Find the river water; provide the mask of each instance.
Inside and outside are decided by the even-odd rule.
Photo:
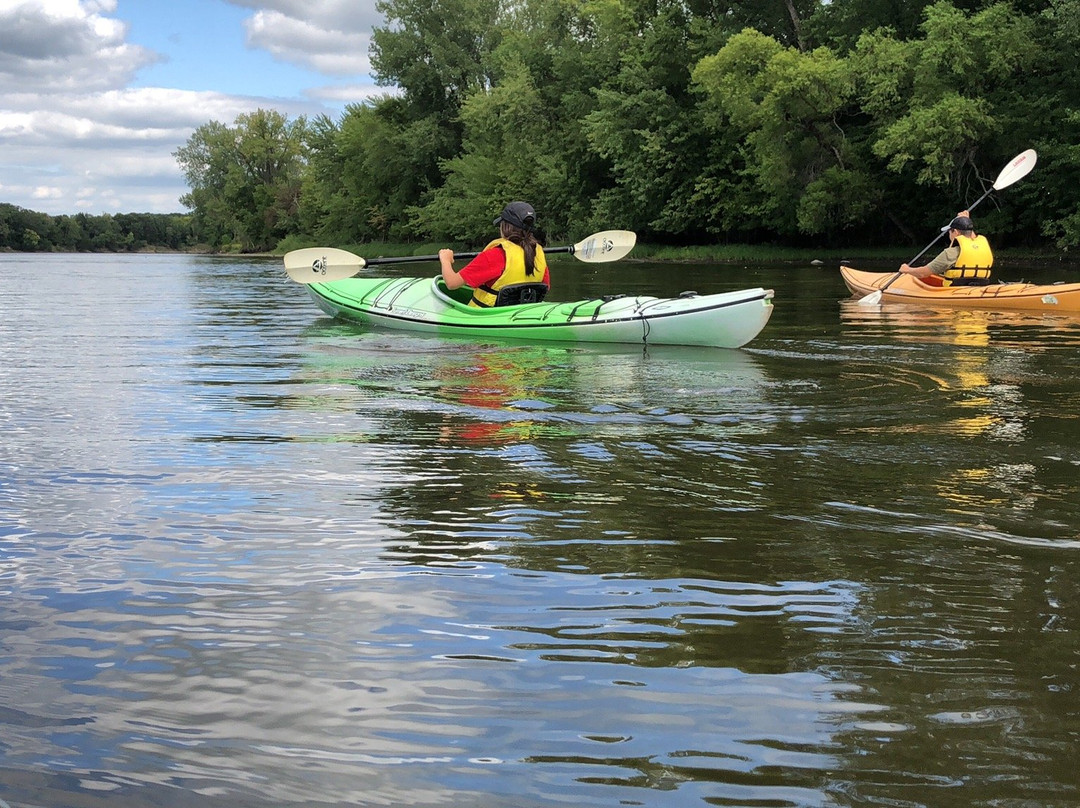
[[[327,319],[275,261],[181,256],[0,256],[0,804],[11,808],[367,806],[995,806],[1074,806],[1080,803],[1080,624],[1080,319],[860,306],[849,300],[835,267],[556,264],[554,299],[617,291],[665,295],[763,285],[776,289],[775,316],[760,337],[740,351],[627,346],[582,348],[451,341],[365,330]],[[1048,271],[1018,267],[1032,281]]]

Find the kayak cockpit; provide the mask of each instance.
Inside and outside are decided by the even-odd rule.
[[[494,308],[504,308],[508,306],[523,305],[543,302],[549,287],[541,283],[523,283],[506,286],[499,290],[498,299]],[[468,286],[462,286],[455,290],[450,290],[441,276],[437,276],[432,279],[432,292],[435,297],[445,303],[457,307],[464,307],[473,312],[485,310],[478,307],[468,306],[474,294],[472,288]]]
[[[435,276],[431,281],[431,290],[436,299],[455,308],[464,308],[469,309],[468,303],[472,298],[472,291],[471,287],[463,286],[455,290],[450,290],[446,285],[444,279],[440,276]]]

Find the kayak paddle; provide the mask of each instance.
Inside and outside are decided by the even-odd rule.
[[[303,284],[332,282],[355,276],[366,267],[381,264],[438,261],[439,255],[389,257],[366,259],[340,248],[315,247],[290,251],[283,257],[287,273],[292,280]],[[626,256],[636,243],[636,232],[620,230],[612,230],[596,233],[570,246],[545,248],[545,254],[569,253],[579,260],[590,263],[598,263],[616,261]],[[475,258],[479,252],[455,254],[455,258]]]
[[[967,208],[968,212],[972,210],[995,190],[1001,190],[1017,182],[1029,173],[1035,166],[1037,159],[1036,150],[1028,149],[1013,159],[1001,172],[991,188]],[[864,305],[876,305],[880,302],[883,292],[903,274],[899,271],[880,288],[860,299],[858,303]],[[945,225],[934,239],[907,264],[912,265],[920,258],[950,229],[949,225]]]

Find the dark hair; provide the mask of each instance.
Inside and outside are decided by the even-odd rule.
[[[499,224],[501,237],[521,247],[524,252],[526,274],[532,276],[535,270],[535,253],[538,242],[531,229],[525,230],[503,219]]]
[[[974,225],[972,220],[966,216],[956,216],[950,224],[950,229],[954,229],[960,231],[974,231]]]

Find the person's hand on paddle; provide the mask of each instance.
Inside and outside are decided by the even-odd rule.
[[[454,250],[447,248],[442,248],[438,253],[441,269],[441,273],[447,288],[452,290],[457,289],[465,285],[465,281],[453,266],[455,255]]]

